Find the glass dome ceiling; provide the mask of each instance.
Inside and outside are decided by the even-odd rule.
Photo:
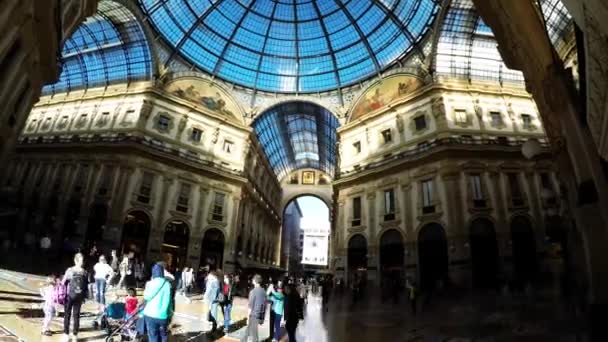
[[[264,91],[289,93],[327,91],[350,85],[377,74],[416,47],[433,21],[438,9],[437,0],[139,0],[141,7],[152,24],[165,40],[179,55],[207,72],[239,85]]]

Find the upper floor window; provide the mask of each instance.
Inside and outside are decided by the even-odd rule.
[[[427,128],[427,124],[426,119],[424,115],[417,116],[419,117],[414,118],[415,126],[416,130],[418,131],[423,130]]]
[[[356,154],[359,154],[361,151],[361,143],[362,142],[358,141],[354,143],[353,142],[353,147],[355,151]]]
[[[421,182],[422,194],[422,207],[423,213],[433,213],[435,210],[433,202],[433,197],[434,185],[432,179],[428,179]]]
[[[359,226],[361,223],[361,197],[356,197],[354,198],[353,199],[353,217],[352,226]]]
[[[466,110],[462,109],[456,109],[454,113],[454,120],[456,124],[462,125],[466,125],[468,121],[467,116]]]
[[[492,126],[497,127],[499,127],[503,125],[503,121],[501,113],[496,111],[492,111],[494,112],[490,112]]]
[[[386,129],[381,132],[383,139],[384,144],[389,143],[392,141],[392,134],[390,129]]]
[[[150,173],[151,172],[144,171],[142,177],[141,183],[139,189],[139,193],[137,197],[137,201],[144,203],[149,203],[152,190],[153,182],[154,178],[154,174]]]
[[[532,127],[532,119],[531,115],[527,114],[521,114],[521,116],[523,128],[527,129],[531,129]]]
[[[103,196],[107,194],[111,186],[111,184],[112,174],[114,170],[114,166],[106,166],[104,169],[98,190],[98,194]]]
[[[157,125],[158,129],[165,131],[169,129],[171,119],[168,116],[164,115],[159,115]]]
[[[191,134],[191,141],[196,142],[200,142],[202,137],[202,130],[195,128],[193,128]]]
[[[393,189],[389,189],[384,191],[384,220],[387,221],[394,220],[395,218],[395,204],[394,191]]]
[[[473,201],[474,200],[483,200],[484,198],[483,190],[482,188],[481,175],[477,174],[474,174],[470,176],[470,177],[472,192]]]
[[[217,192],[216,192],[214,196],[214,199],[212,215],[212,220],[217,221],[223,221],[223,214],[224,206],[225,194]]]
[[[181,183],[181,185],[177,200],[176,210],[182,212],[187,212],[188,210],[189,198],[191,191],[191,185],[186,183]]]
[[[233,144],[233,142],[229,140],[225,140],[223,146],[223,151],[229,154],[232,153],[233,149],[234,142]]]
[[[513,206],[521,206],[524,204],[523,199],[523,197],[520,186],[518,174],[516,173],[508,173],[507,178]]]

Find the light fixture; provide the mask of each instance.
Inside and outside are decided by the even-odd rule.
[[[531,138],[526,141],[522,146],[522,153],[526,159],[532,159],[541,153],[542,148],[539,141],[535,138]]]

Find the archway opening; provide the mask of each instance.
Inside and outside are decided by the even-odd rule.
[[[422,227],[419,233],[418,240],[419,273],[420,283],[420,288],[428,290],[434,289],[440,281],[444,281],[447,277],[448,265],[448,252],[446,234],[442,226],[436,223],[431,223]]]
[[[383,233],[380,240],[380,265],[382,285],[384,287],[397,286],[404,273],[404,248],[402,236],[397,230],[391,229]]]
[[[223,262],[224,245],[224,241],[225,241],[223,232],[215,228],[211,228],[206,231],[202,241],[200,261],[199,266],[207,266],[210,270],[214,270],[222,268]]]
[[[85,250],[89,250],[92,246],[102,241],[103,237],[103,233],[107,218],[108,211],[108,207],[106,203],[100,202],[96,202],[90,208],[86,234],[85,235],[85,240],[84,242]],[[99,249],[99,245],[97,248]]]
[[[493,222],[485,218],[478,218],[473,221],[470,226],[470,248],[473,286],[480,288],[490,288],[495,287],[497,283],[498,267],[498,248],[496,235]]]
[[[165,230],[163,243],[161,251],[163,256],[163,260],[167,263],[168,267],[173,270],[184,267],[187,263],[187,252],[189,240],[189,227],[184,221],[178,220],[173,220],[166,225]]]
[[[121,256],[130,252],[134,252],[136,256],[140,257],[146,254],[146,253],[151,226],[151,222],[147,214],[142,211],[132,211],[127,214],[124,220],[123,225],[120,249]]]
[[[298,196],[290,200],[286,205],[283,212],[283,224],[281,236],[281,263],[289,272],[300,273],[306,272],[313,273],[330,265],[329,255],[330,249],[329,241],[330,229],[330,211],[327,203],[316,196],[307,194]]]
[[[358,234],[351,237],[348,243],[347,261],[348,267],[348,278],[350,284],[360,281],[364,284],[367,278],[367,261],[368,247],[366,238],[362,234]]]
[[[516,286],[521,288],[531,281],[533,281],[537,270],[537,262],[535,237],[531,222],[527,217],[522,216],[518,216],[513,218],[511,225],[512,253],[514,282]]]

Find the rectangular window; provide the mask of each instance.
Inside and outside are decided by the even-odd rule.
[[[499,127],[503,125],[503,123],[502,116],[500,112],[490,112],[492,126],[497,127]]]
[[[394,191],[395,190],[391,189],[389,190],[385,190],[384,193],[384,221],[390,221],[395,219],[395,206]]]
[[[421,182],[422,191],[422,195],[423,213],[425,214],[429,213],[433,213],[435,210],[433,203],[433,189],[434,185],[432,179],[428,179],[430,180],[425,180]]]
[[[215,195],[214,199],[212,216],[212,220],[217,221],[223,221],[223,214],[224,204],[225,194],[216,192]]]
[[[354,143],[353,142],[353,147],[355,151],[356,154],[359,154],[361,151],[361,143],[362,142],[358,141]]]
[[[106,166],[103,171],[102,178],[99,185],[98,194],[102,196],[107,194],[111,185],[111,178],[114,168],[115,167],[110,166]]]
[[[353,217],[352,226],[360,226],[361,224],[361,197],[356,197],[354,198],[353,199]]]
[[[383,139],[384,144],[389,143],[392,141],[392,134],[390,129],[386,129],[381,132]]]
[[[462,125],[467,124],[468,120],[467,119],[467,115],[466,110],[462,109],[456,109],[454,113],[454,120],[456,124],[458,124]]]
[[[474,174],[470,176],[471,189],[472,191],[473,206],[476,208],[486,208],[486,202],[483,190],[481,174]]]
[[[170,118],[169,117],[164,115],[160,115],[158,119],[158,121],[157,125],[159,129],[164,131],[169,129],[170,122]]]
[[[521,114],[522,124],[523,124],[523,128],[527,129],[531,129],[532,127],[532,119],[531,115],[527,114]]]
[[[427,125],[426,120],[424,115],[422,115],[415,118],[414,119],[415,123],[415,127],[418,132],[427,128]]]
[[[145,203],[149,203],[153,184],[154,176],[152,173],[144,171],[142,176],[142,180],[140,185],[139,192],[137,199],[140,202]]]
[[[523,200],[521,190],[519,183],[518,174],[514,173],[508,173],[507,176],[509,188],[510,190],[511,198],[513,206],[523,206]]]
[[[223,146],[223,151],[229,154],[232,153],[233,147],[233,142],[228,140],[225,140]]]
[[[191,190],[191,185],[186,183],[181,183],[180,191],[179,191],[176,208],[176,211],[184,212],[188,212],[188,208],[189,198]]]
[[[191,134],[191,141],[198,142],[200,142],[202,137],[202,132],[200,129],[194,128],[193,127]]]

